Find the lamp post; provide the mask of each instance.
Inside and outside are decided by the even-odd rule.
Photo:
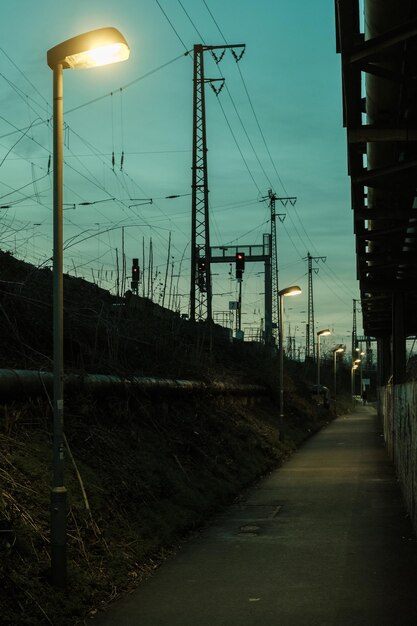
[[[279,347],[280,363],[279,386],[279,396],[280,418],[284,418],[284,381],[283,377],[284,357],[283,332],[284,316],[284,297],[298,295],[302,293],[300,286],[292,286],[281,290],[278,292],[280,313],[279,318]]]
[[[55,586],[66,587],[66,531],[67,497],[63,473],[63,402],[63,253],[63,69],[85,69],[126,60],[129,56],[129,48],[126,41],[119,31],[109,27],[88,32],[67,40],[47,51],[47,63],[53,71],[53,470],[51,500],[51,581]]]
[[[324,329],[322,330],[317,332],[317,394],[319,394],[320,376],[320,340],[322,336],[327,336],[331,335],[331,331],[328,329]]]
[[[336,398],[337,392],[336,378],[337,374],[337,354],[339,353],[343,353],[345,349],[345,347],[341,344],[340,344],[333,349],[333,382],[334,398]]]
[[[357,359],[353,361],[351,371],[351,390],[352,400],[355,394],[355,372],[358,368],[361,360]]]
[[[359,354],[360,354],[360,362],[359,366],[360,372],[360,394],[362,397],[363,389],[363,357],[365,356],[365,352],[361,351]]]

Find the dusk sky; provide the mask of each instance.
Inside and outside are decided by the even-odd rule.
[[[259,244],[270,228],[268,204],[262,201],[271,187],[278,196],[296,196],[296,205],[276,206],[277,212],[286,214],[285,221],[277,221],[279,288],[299,283],[304,293],[286,302],[285,324],[303,347],[307,310],[307,253],[327,259],[314,264],[320,270],[313,277],[316,331],[329,326],[335,335],[322,341],[324,348],[341,342],[350,344],[353,299],[359,299],[346,152],[346,136],[342,124],[340,57],[335,52],[334,2],[302,0],[229,0],[74,0],[70,3],[59,0],[17,0],[2,7],[0,150],[0,205],[0,227],[0,247],[33,264],[51,266],[52,246],[52,112],[52,73],[46,62],[46,50],[71,37],[106,25],[118,28],[131,46],[129,61],[95,70],[64,72],[65,149],[64,156],[65,272],[98,282],[115,293],[117,252],[121,264],[122,228],[129,275],[132,257],[139,257],[141,267],[144,241],[147,260],[152,237],[154,271],[161,271],[154,284],[154,299],[157,303],[166,270],[169,238],[171,233],[169,276],[174,262],[171,291],[180,294],[182,313],[188,312],[190,263],[192,124],[192,55],[183,54],[195,45],[247,44],[239,64],[228,50],[218,67],[208,52],[205,57],[206,77],[226,79],[225,87],[218,97],[206,86],[208,163],[211,245]],[[243,277],[243,329],[259,327],[263,316],[263,266],[248,263]],[[214,265],[213,294],[213,312],[219,321],[231,300],[236,300],[237,284],[226,265]],[[361,333],[360,313],[357,332]]]

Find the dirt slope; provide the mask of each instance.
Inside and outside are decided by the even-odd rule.
[[[51,409],[48,397],[17,400],[0,405],[0,608],[2,625],[80,624],[101,607],[151,574],[189,532],[196,532],[217,508],[235,499],[244,488],[282,462],[302,440],[332,417],[311,404],[300,374],[294,380],[286,379],[286,424],[278,429],[276,394],[277,368],[276,358],[258,346],[232,345],[222,329],[214,329],[211,336],[205,324],[192,324],[150,302],[132,298],[129,303],[78,279],[65,279],[65,371],[155,376],[264,384],[270,388],[270,394],[257,404],[246,404],[241,400],[211,396],[208,392],[182,400],[136,393],[99,397],[84,394],[65,398],[65,430],[68,444],[65,481],[68,491],[68,591],[63,594],[49,585],[49,513],[51,466]],[[51,270],[38,270],[0,251],[0,368],[40,369],[51,370],[52,351],[51,308]]]

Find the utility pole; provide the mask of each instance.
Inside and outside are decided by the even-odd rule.
[[[317,262],[320,260],[324,262],[326,261],[327,257],[318,256],[313,258],[308,251],[306,259],[308,262],[308,320],[306,328],[306,358],[311,357],[315,360],[315,355],[316,351],[315,346],[315,331],[314,312],[313,289],[313,278],[312,280],[313,272],[317,274],[320,268],[313,268],[312,265],[313,260]]]
[[[218,96],[224,84],[224,79],[211,79],[205,78],[204,67],[204,52],[210,51],[218,64],[224,54],[225,50],[230,48],[237,62],[239,61],[245,48],[244,44],[214,46],[208,46],[201,44],[194,44],[193,98],[193,145],[192,178],[191,262],[190,317],[191,321],[200,320],[212,321],[212,299],[210,245],[207,156],[206,120],[205,105],[205,83],[209,83]],[[239,57],[235,52],[235,48],[243,48],[242,52]],[[215,50],[222,50],[220,57],[216,56]],[[217,88],[213,85],[217,80],[222,84]]]
[[[297,199],[296,197],[278,197],[270,188],[268,191],[269,204],[271,212],[271,253],[272,303],[272,328],[279,329],[279,310],[278,293],[279,289],[278,272],[278,251],[276,229],[276,216],[282,223],[285,219],[286,215],[285,213],[275,213],[275,204],[278,199],[285,207],[289,201],[293,207]]]

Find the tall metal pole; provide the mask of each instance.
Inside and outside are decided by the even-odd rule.
[[[306,328],[306,357],[312,356],[315,360],[315,332],[314,311],[313,288],[313,270],[316,274],[319,270],[319,268],[312,268],[312,260],[318,261],[320,260],[325,262],[327,257],[323,256],[312,257],[308,251],[306,259],[308,262],[308,320]]]
[[[193,151],[192,174],[192,203],[191,238],[191,278],[190,301],[190,319],[195,321],[197,313],[199,319],[211,319],[211,283],[208,196],[207,151],[205,109],[204,46],[197,43],[194,47],[193,96]],[[204,280],[199,275],[198,265],[199,259],[204,259],[205,263]]]
[[[64,305],[63,292],[63,73],[64,67],[79,67],[79,54],[82,53],[82,67],[93,67],[97,65],[97,59],[93,52],[99,44],[100,49],[105,48],[111,55],[101,59],[100,65],[125,60],[129,57],[129,49],[126,41],[119,31],[110,27],[85,33],[61,43],[47,51],[47,62],[53,73],[53,463],[51,500],[51,578],[55,586],[66,587],[66,520],[67,502],[66,489],[64,485],[64,390],[63,380],[64,372],[63,349],[63,309]]]
[[[51,578],[54,585],[61,587],[66,587],[66,563],[67,559],[66,534],[67,494],[64,483],[63,410],[64,403],[63,396],[63,67],[60,63],[53,70],[53,476],[51,496]]]
[[[279,381],[280,379],[279,388],[280,417],[284,418],[284,376],[283,378],[284,363],[284,296],[293,296],[301,294],[301,288],[295,285],[282,290],[278,294],[280,311],[279,320],[280,318],[279,329],[279,358],[280,364]]]
[[[272,303],[272,322],[273,328],[279,328],[279,306],[278,302],[279,280],[278,246],[276,228],[276,216],[282,223],[287,215],[284,213],[276,213],[275,209],[277,200],[281,202],[285,206],[289,201],[293,206],[296,201],[296,197],[279,197],[269,188],[268,193],[269,202],[271,213],[271,259]]]
[[[272,265],[271,270],[272,298],[272,323],[277,328],[279,328],[279,314],[278,293],[279,289],[278,276],[278,260],[277,249],[276,226],[276,220],[275,205],[276,197],[270,188],[268,192],[270,201],[271,219],[271,261]]]
[[[191,275],[190,298],[190,320],[197,319],[212,322],[212,297],[209,218],[207,152],[205,93],[205,84],[220,81],[222,87],[225,79],[211,79],[205,78],[204,69],[204,51],[211,51],[215,57],[214,50],[231,48],[236,60],[239,61],[243,53],[238,57],[232,48],[245,48],[244,44],[216,46],[209,46],[201,44],[195,44],[193,50],[194,54],[193,79],[193,148],[192,171],[192,208],[191,231]],[[199,269],[199,261],[204,263],[204,270]],[[216,96],[220,92],[221,87],[216,91]]]
[[[264,268],[264,297],[265,319],[265,335],[264,339],[265,345],[269,346],[272,345],[272,315],[273,317],[272,308],[273,297],[272,292],[272,268],[271,263],[272,255],[271,236],[268,234],[264,234],[263,239],[263,244],[265,259]],[[266,250],[269,254],[265,254]]]
[[[239,286],[238,305],[238,330],[240,334],[241,328],[241,321],[242,301],[242,279],[238,279]]]
[[[312,272],[312,258],[309,252],[307,257],[308,263],[308,320],[307,324],[308,336],[306,344],[306,356],[311,357],[309,356],[315,357],[315,353],[314,330],[315,330],[314,319],[313,289]]]

